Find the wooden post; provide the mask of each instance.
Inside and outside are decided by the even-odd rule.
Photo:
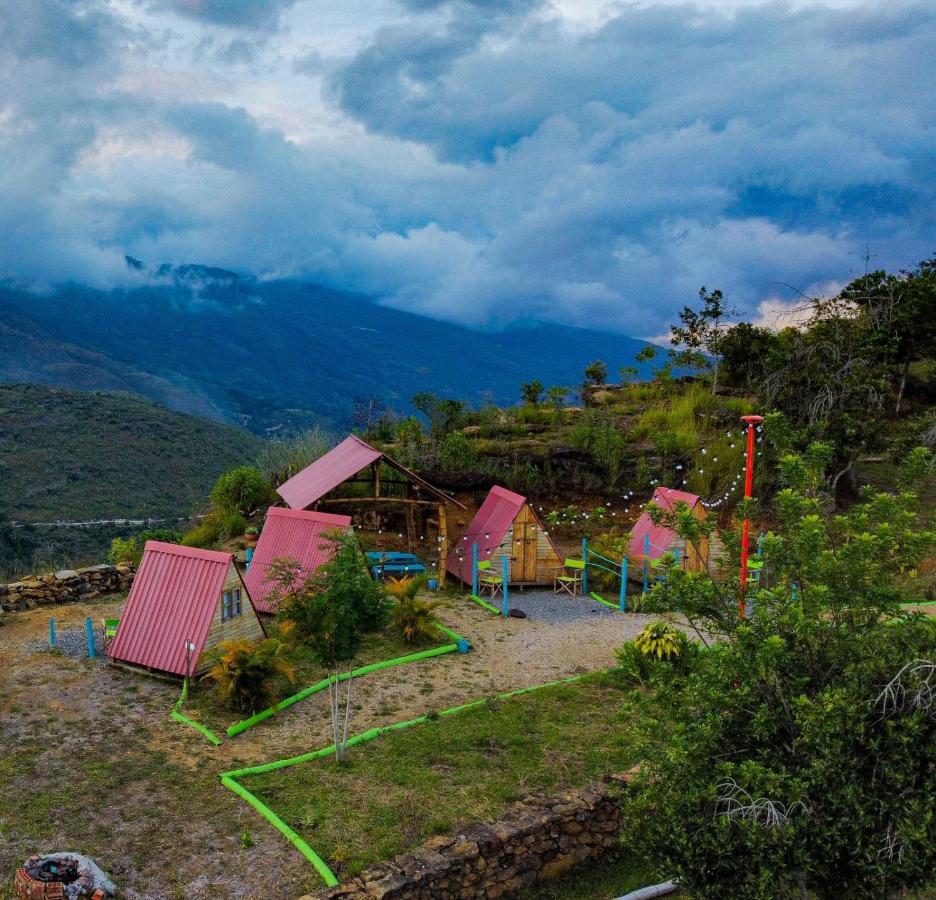
[[[380,464],[378,460],[372,464],[372,467],[374,479],[374,494],[375,498],[380,498],[380,472],[379,468]]]
[[[439,584],[441,588],[445,585],[446,571],[446,567],[448,552],[447,521],[445,503],[440,503],[438,509],[438,519],[439,535],[441,539],[439,542],[440,560],[439,565]]]

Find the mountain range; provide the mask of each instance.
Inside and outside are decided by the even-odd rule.
[[[630,364],[645,342],[612,333],[536,323],[487,334],[380,305],[369,298],[295,280],[263,281],[226,270],[197,265],[163,266],[146,273],[139,262],[128,258],[128,265],[141,274],[139,286],[104,291],[72,283],[39,292],[8,285],[0,287],[0,381],[37,383],[82,390],[119,390],[150,399],[174,410],[236,424],[262,435],[319,424],[346,428],[356,403],[369,402],[406,411],[414,394],[426,391],[478,405],[486,400],[500,404],[516,402],[520,383],[537,378],[546,385],[579,385],[585,364],[602,358],[611,372]]]

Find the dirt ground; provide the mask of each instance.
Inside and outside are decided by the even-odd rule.
[[[291,898],[320,886],[314,872],[288,842],[249,807],[219,784],[219,771],[291,756],[331,743],[327,694],[317,694],[216,748],[168,716],[180,686],[91,662],[27,651],[27,643],[47,636],[49,615],[54,613],[59,629],[80,627],[86,617],[119,616],[121,602],[98,601],[7,615],[0,630],[0,898],[10,897],[13,870],[31,853],[65,849],[88,853],[115,879],[125,897],[146,900],[170,898]],[[464,599],[439,608],[440,620],[472,642],[471,653],[448,655],[374,673],[355,681],[352,734],[492,694],[608,667],[614,663],[613,650],[653,617],[625,614],[553,625],[528,619],[499,619]]]

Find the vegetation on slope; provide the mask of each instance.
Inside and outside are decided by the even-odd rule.
[[[153,403],[117,393],[83,393],[34,385],[0,385],[0,509],[7,523],[0,531],[4,570],[21,569],[43,561],[58,562],[67,557],[101,560],[114,528],[68,529],[12,529],[10,522],[82,521],[121,518],[177,518],[191,515],[222,471],[257,456],[263,441],[247,433],[225,425],[169,411]]]

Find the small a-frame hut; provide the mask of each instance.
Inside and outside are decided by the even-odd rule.
[[[449,507],[464,509],[462,504],[356,436],[352,435],[277,488],[278,495],[293,509],[316,510],[326,507],[331,511],[349,512],[356,529],[377,533],[405,535],[405,545],[408,551],[438,554],[439,578],[443,582],[448,551],[447,511]]]
[[[277,559],[295,560],[300,566],[300,577],[304,580],[332,558],[335,548],[328,535],[337,531],[347,531],[351,525],[351,516],[312,511],[272,507],[268,510],[263,528],[244,579],[255,608],[261,615],[274,615],[276,611],[270,596],[276,586],[268,580],[270,565]]]
[[[255,641],[265,637],[265,632],[230,553],[199,549],[154,541],[148,541],[112,643],[108,651],[111,661],[160,673],[182,677],[198,675],[211,667],[205,653],[223,641],[237,639]]]
[[[563,567],[563,560],[539,518],[525,497],[500,486],[493,486],[466,531],[448,556],[447,567],[450,573],[467,583],[472,581],[473,544],[478,546],[478,561],[490,561],[495,574],[500,575],[505,554],[509,561],[509,583],[521,585],[552,584],[556,573]]]
[[[697,545],[687,545],[685,539],[663,525],[654,525],[649,510],[644,510],[632,529],[628,555],[630,563],[635,566],[631,570],[636,577],[642,569],[646,554],[650,562],[667,554],[678,554],[684,568],[688,571],[703,571],[708,565],[710,553],[709,538],[703,537]],[[697,519],[704,520],[708,514],[698,495],[665,487],[657,487],[650,502],[665,511],[675,512],[678,503],[685,503]]]

